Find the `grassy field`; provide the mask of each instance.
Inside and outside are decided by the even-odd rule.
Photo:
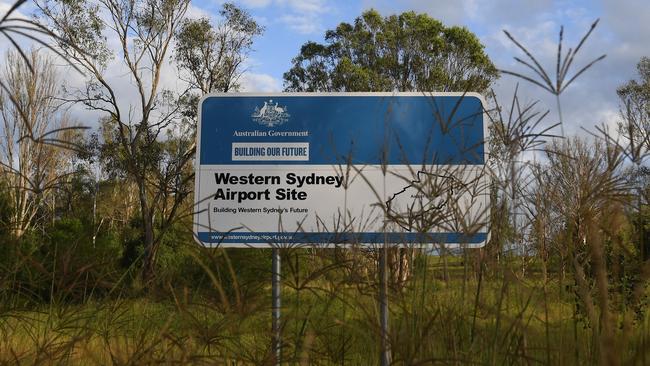
[[[187,287],[177,288],[172,283],[141,296],[119,296],[76,303],[64,302],[36,306],[5,302],[0,315],[0,361],[4,364],[136,365],[145,364],[204,364],[259,365],[274,364],[271,349],[270,287],[263,282],[253,291],[242,287],[229,290],[223,288],[199,292]],[[544,284],[536,271],[530,269],[524,278],[519,271],[486,272],[480,276],[466,270],[459,257],[448,260],[448,281],[443,280],[442,260],[438,257],[426,257],[414,269],[413,278],[404,285],[390,288],[390,339],[393,363],[398,365],[439,364],[534,365],[594,365],[600,359],[596,331],[589,327],[575,301],[571,284],[554,281]],[[376,283],[370,277],[352,282],[334,274],[315,276],[306,259],[298,272],[285,271],[283,290],[282,357],[285,364],[373,365],[379,362],[379,331]],[[616,356],[623,364],[646,365],[650,360],[650,322],[646,313],[642,317],[617,311]],[[502,267],[514,267],[514,263]]]

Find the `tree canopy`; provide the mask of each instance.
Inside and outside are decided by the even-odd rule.
[[[180,67],[186,74],[181,76],[185,80],[194,88],[199,90],[203,94],[215,91],[226,92],[237,89],[239,77],[243,71],[242,65],[252,48],[254,38],[262,34],[264,30],[247,12],[230,3],[224,3],[219,13],[223,20],[214,27],[207,18],[185,20],[176,35],[175,59]]]
[[[292,60],[292,68],[284,74],[285,91],[307,92],[322,91],[334,92],[339,91],[352,92],[367,91],[485,91],[497,76],[498,71],[484,51],[484,47],[476,36],[466,28],[455,26],[447,27],[440,22],[425,14],[418,14],[412,11],[383,18],[376,10],[368,10],[356,19],[353,24],[341,23],[335,29],[325,32],[325,44],[308,41],[301,48],[299,55]]]

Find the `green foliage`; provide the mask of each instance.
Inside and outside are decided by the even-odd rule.
[[[617,89],[617,94],[624,99],[629,99],[642,104],[647,108],[647,112],[650,113],[650,57],[643,57],[637,65],[637,70],[640,80],[631,80],[626,83]]]
[[[59,34],[53,29],[53,33],[60,38],[60,44],[64,52],[82,54],[94,60],[103,68],[107,67],[108,62],[113,58],[113,54],[109,49],[106,43],[107,39],[103,32],[105,29],[105,25],[100,16],[100,9],[99,5],[87,0],[46,0],[35,4],[41,10],[43,17],[51,17],[69,32],[63,34]]]
[[[176,33],[175,59],[178,64],[179,69],[185,73],[183,78],[190,83],[191,87],[203,93],[216,92],[226,92],[239,89],[238,79],[242,71],[242,64],[251,50],[254,38],[262,34],[264,29],[245,11],[231,3],[224,3],[218,14],[223,20],[214,28],[208,18],[195,19],[186,19]]]
[[[301,47],[300,54],[294,58],[292,68],[284,74],[286,91],[344,91],[348,92],[367,91],[470,91],[485,92],[497,75],[497,70],[484,52],[483,46],[475,35],[466,28],[454,26],[448,27],[424,14],[410,12],[384,17],[374,10],[368,10],[356,19],[354,24],[340,23],[335,30],[326,31],[326,44],[308,42]]]
[[[0,246],[4,245],[2,238],[8,237],[10,233],[10,227],[11,217],[10,219],[11,206],[10,199],[8,195],[7,189],[4,182],[0,179]]]
[[[7,297],[16,301],[38,304],[44,302],[58,301],[77,302],[85,301],[91,296],[103,296],[112,289],[117,276],[117,259],[121,250],[119,242],[109,233],[101,233],[93,246],[88,225],[77,219],[61,219],[56,222],[44,233],[32,231],[25,235],[19,240],[5,243],[0,254],[0,266],[6,275],[2,277],[0,287]]]
[[[160,363],[189,364],[218,364],[226,362],[241,364],[270,364],[269,297],[244,298],[239,306],[227,311],[213,299],[192,289],[173,289],[166,301],[153,301],[149,298],[109,299],[78,304],[61,303],[38,309],[21,309],[8,313],[0,312],[0,347],[8,352],[0,352],[0,361],[30,363],[38,358],[43,363],[68,364],[110,364],[116,360],[126,364]],[[394,364],[527,364],[531,362],[548,365],[593,365],[599,363],[599,355],[590,338],[592,329],[581,324],[576,330],[568,320],[574,311],[570,293],[559,287],[561,283],[553,282],[551,291],[545,292],[536,272],[526,281],[520,281],[510,272],[489,277],[481,284],[472,279],[463,285],[461,262],[453,262],[450,283],[441,282],[440,259],[419,258],[418,277],[401,291],[391,294],[391,326],[389,331]],[[304,289],[283,288],[283,363],[328,365],[339,364],[378,364],[378,330],[375,293],[321,279]],[[626,340],[626,347],[618,347],[615,357],[624,364],[641,365],[648,356],[648,338],[650,323],[646,316],[632,328],[617,329],[617,335]]]
[[[127,227],[125,227],[122,233],[124,245],[120,262],[121,267],[125,270],[127,270],[133,267],[139,268],[142,262],[143,248],[142,219],[138,216],[134,216],[130,221]]]
[[[631,161],[636,164],[639,175],[642,180],[648,180],[643,175],[647,175],[647,159],[650,155],[650,58],[643,57],[637,65],[637,68],[640,80],[631,80],[621,86],[616,90],[622,104],[621,109],[621,119],[618,124],[618,133],[622,138],[610,138],[614,143],[620,147]],[[650,196],[646,185],[638,187],[639,193],[646,204],[650,202]],[[605,129],[600,129],[608,138],[610,133]]]

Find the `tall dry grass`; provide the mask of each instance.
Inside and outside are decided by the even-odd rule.
[[[650,325],[646,302],[648,278],[643,276],[644,263],[631,262],[637,254],[630,244],[629,196],[621,150],[614,144],[567,139],[553,142],[555,123],[546,124],[547,112],[537,112],[534,105],[520,105],[517,91],[507,109],[496,102],[488,112],[492,120],[494,154],[491,158],[491,206],[492,236],[486,248],[469,250],[440,248],[442,256],[433,256],[415,245],[401,253],[409,264],[409,276],[387,288],[390,322],[387,336],[394,365],[534,364],[557,365],[648,364]],[[270,267],[264,262],[250,264],[256,280],[236,266],[233,251],[195,246],[187,229],[183,251],[193,270],[159,277],[155,287],[144,289],[137,281],[137,269],[106,265],[110,257],[84,264],[75,255],[83,245],[84,238],[69,238],[70,245],[39,254],[45,243],[32,247],[19,242],[7,242],[13,249],[4,251],[0,271],[0,364],[136,365],[153,364],[268,365],[276,363],[271,347]],[[378,299],[380,292],[376,254],[385,242],[372,249],[353,245],[345,256],[340,249],[282,248],[282,363],[356,365],[379,364],[381,344]],[[559,79],[564,80],[573,61],[560,61],[562,47],[558,48]],[[545,153],[545,160],[533,164],[522,159],[533,150]],[[469,234],[475,227],[458,214],[458,224]],[[426,219],[418,224],[422,231],[439,222]],[[559,81],[552,89],[558,97],[564,89]],[[640,270],[622,269],[632,263]],[[570,54],[571,60],[586,38]]]

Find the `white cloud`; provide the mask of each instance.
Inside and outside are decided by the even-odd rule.
[[[617,81],[611,78],[612,74],[602,73],[611,66],[608,58],[593,67],[573,82],[560,96],[565,134],[585,134],[585,129],[593,132],[595,124],[608,123],[605,119],[614,115],[617,107],[615,91]],[[554,83],[559,24],[552,21],[546,21],[532,27],[505,27],[533,54]],[[519,92],[521,97],[540,101],[539,108],[551,110],[547,120],[548,125],[558,122],[560,119],[555,96],[530,82],[508,75],[503,75],[495,87],[498,98],[508,100],[517,83],[520,84]],[[519,57],[529,62],[531,61],[500,31],[495,30],[493,34],[483,39],[493,60],[499,68],[519,72],[539,81],[542,79],[525,66],[514,61],[513,56]],[[598,44],[595,36],[584,48],[575,60],[566,82],[584,65],[604,52],[602,44]],[[564,52],[570,47],[574,47],[584,32],[578,34],[565,35]]]
[[[240,0],[240,1],[245,7],[254,8],[261,8],[269,6],[272,2],[272,0]]]
[[[644,45],[641,49],[646,55],[650,53],[648,46],[648,41],[650,34],[650,2],[643,0],[602,0],[603,12],[603,22],[608,24],[611,30],[619,37],[627,42],[634,43],[641,43]]]
[[[416,12],[427,13],[434,18],[439,20],[446,24],[457,24],[462,23],[467,16],[468,12],[466,9],[469,1],[430,0],[426,1],[416,0],[405,0],[401,1],[387,0],[363,0],[362,5],[364,9],[374,8],[382,14],[387,15],[412,10]]]
[[[321,18],[322,14],[332,11],[325,0],[276,0],[277,5],[287,8],[288,12],[280,17],[279,21],[287,26],[293,31],[303,34],[311,34],[320,32],[323,28]]]
[[[14,47],[6,36],[3,33],[0,37],[0,55],[4,56],[6,51]],[[29,47],[30,41],[26,38],[11,32],[6,32],[22,47]],[[13,1],[0,0],[0,17],[4,17],[13,5]],[[10,18],[17,19],[24,19],[28,18],[23,11],[27,6],[23,5],[22,7],[17,9],[11,14]],[[25,25],[21,24],[15,23],[12,25]],[[36,35],[33,31],[31,35]]]
[[[362,0],[362,7],[367,8],[374,7],[383,14],[397,13],[409,10],[425,12],[449,25],[454,24],[467,25],[478,34],[492,60],[500,68],[524,72],[526,68],[513,62],[512,56],[525,56],[502,34],[502,29],[508,29],[538,57],[546,69],[554,73],[558,31],[561,24],[567,25],[565,49],[576,44],[594,19],[601,15],[602,20],[575,62],[576,66],[580,66],[605,52],[609,56],[583,75],[562,96],[564,118],[567,132],[582,133],[581,127],[591,129],[595,125],[603,123],[611,124],[617,118],[618,102],[615,91],[618,86],[635,76],[635,65],[641,56],[650,56],[647,41],[650,37],[650,2],[643,0],[603,0],[599,10],[589,3],[578,6],[570,0],[460,0],[456,1],[436,0]],[[242,6],[258,10],[255,19],[263,19],[267,28],[286,27],[284,37],[292,37],[295,33],[312,34],[323,32],[322,19],[336,10],[330,2],[323,0],[238,0]],[[519,79],[504,75],[494,87],[503,102],[509,100],[516,83],[520,82],[520,96],[529,100],[541,100],[540,108],[550,109],[549,123],[557,121],[555,98],[540,88]],[[241,78],[242,90],[260,92],[278,91],[282,89],[281,79],[266,73],[247,72]],[[122,67],[115,62],[106,71],[124,103],[135,100],[133,82]],[[174,66],[168,64],[162,76],[162,84],[166,89],[181,89]],[[188,11],[191,17],[215,16],[206,10],[193,6]],[[9,8],[11,1],[0,0],[0,14]],[[0,47],[7,47],[7,40],[0,40]],[[255,64],[254,70],[262,70],[263,64]],[[357,15],[344,14],[342,21]],[[79,113],[85,119],[92,118],[86,113]],[[77,77],[66,75],[67,79],[74,81]],[[215,0],[218,5],[223,0]]]
[[[188,8],[186,14],[187,17],[192,19],[207,18],[211,18],[214,14],[202,8],[196,6],[192,3],[190,3]]]
[[[320,23],[309,17],[298,15],[290,15],[288,14],[281,17],[279,21],[283,23],[287,26],[292,30],[302,34],[309,34],[318,32],[321,28]]]
[[[9,2],[1,1],[0,2],[0,14],[2,14],[2,16],[11,8],[11,4]]]
[[[276,8],[281,7],[287,9],[292,12],[306,14],[321,13],[326,12],[329,8],[327,5],[327,0],[239,0],[238,2],[245,7],[252,8],[267,8],[272,6]]]
[[[504,23],[513,24],[523,24],[530,25],[532,20],[538,17],[542,18],[547,13],[557,8],[562,8],[564,7],[554,6],[553,0],[476,0],[472,1],[462,1],[465,5],[466,14],[474,21],[486,24],[492,24],[496,25]],[[570,9],[570,5],[565,7]]]
[[[280,81],[277,79],[267,74],[261,74],[248,72],[241,76],[241,91],[246,92],[278,92],[282,90]]]
[[[297,13],[306,14],[318,14],[322,13],[327,12],[329,8],[325,0],[277,0],[277,3],[289,7],[293,11]]]
[[[605,12],[602,16],[602,20],[583,47],[574,62],[569,78],[590,61],[603,54],[607,54],[606,58],[592,67],[567,88],[561,96],[563,116],[566,134],[586,135],[587,131],[594,132],[596,126],[604,124],[613,127],[618,119],[619,100],[616,94],[616,88],[635,76],[635,65],[642,55],[648,55],[647,41],[650,37],[650,28],[639,19],[635,22],[632,14],[629,23],[617,18],[632,9],[611,11],[605,5]],[[553,79],[555,72],[555,58],[557,50],[557,38],[561,22],[566,22],[564,52],[577,44],[597,16],[581,9],[563,11],[564,17],[556,16],[557,20],[542,21],[536,26],[506,26],[539,60]],[[523,65],[518,65],[512,60],[512,56],[526,57],[518,50],[492,25],[493,33],[481,39],[487,46],[488,53],[499,67],[532,75]],[[551,110],[550,116],[555,123],[558,119],[555,97],[540,88],[519,79],[509,76],[503,76],[497,87],[500,95],[506,95],[504,91],[514,89],[514,84],[519,82],[521,86],[520,90],[531,98],[541,100],[543,107]],[[641,14],[646,14],[650,9],[650,3],[641,4],[637,3],[633,10]],[[556,15],[546,14],[542,18],[551,19]]]
[[[392,14],[411,10],[428,14],[432,17],[441,21],[447,25],[466,25],[470,21],[483,24],[499,24],[503,23],[518,24],[529,24],[531,19],[548,11],[553,10],[554,6],[553,0],[457,0],[453,1],[445,0],[404,0],[400,1],[390,0],[363,0],[362,5],[364,9],[375,8],[383,14]]]
[[[500,61],[504,59],[511,60],[513,55],[519,55],[519,48],[511,41],[507,37],[503,31],[508,31],[517,41],[533,51],[535,55],[540,55],[543,57],[553,55],[557,47],[557,37],[559,30],[559,25],[553,21],[542,21],[535,24],[524,26],[515,26],[506,23],[492,29],[490,33],[481,38],[487,49],[494,61]]]
[[[263,17],[256,16],[256,19],[261,19],[264,25],[269,26],[269,22],[268,15],[278,23],[286,25],[291,30],[303,34],[310,34],[319,32],[323,29],[321,17],[326,13],[332,12],[333,8],[329,6],[327,0],[238,0],[243,7],[262,9],[273,12],[273,14],[267,14]]]
[[[595,125],[606,124],[611,126],[618,117],[617,87],[634,76],[636,63],[640,57],[650,55],[646,42],[650,37],[650,2],[642,0],[603,0],[600,6],[590,2],[579,3],[569,0],[461,0],[452,2],[440,0],[423,1],[411,0],[396,1],[390,0],[363,0],[364,8],[376,8],[383,14],[398,13],[409,10],[424,12],[448,25],[457,24],[470,26],[470,30],[477,32],[489,55],[497,67],[533,75],[532,71],[514,61],[513,56],[526,57],[501,31],[507,29],[536,56],[554,79],[558,36],[561,24],[566,25],[564,51],[576,45],[596,18],[601,17],[601,22],[575,60],[571,76],[582,66],[605,52],[608,56],[577,79],[561,96],[566,134],[585,134],[585,130],[593,131]],[[540,108],[550,110],[549,124],[559,120],[555,97],[542,89],[526,81],[504,74],[495,85],[495,90],[503,102],[510,100],[516,84],[520,84],[519,93],[522,98],[540,101]]]

